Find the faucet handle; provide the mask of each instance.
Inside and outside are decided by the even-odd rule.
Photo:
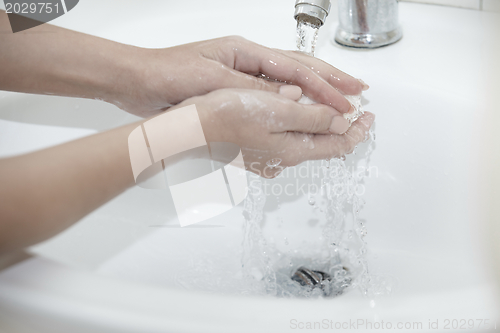
[[[323,25],[330,11],[331,5],[331,0],[296,0],[295,7],[295,12],[294,17],[296,20],[300,20],[308,22],[319,27]]]

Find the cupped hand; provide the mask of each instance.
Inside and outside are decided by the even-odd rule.
[[[188,99],[181,103],[179,107],[195,104],[202,124],[206,140],[210,142],[229,142],[237,144],[242,150],[246,168],[251,171],[267,178],[276,177],[283,168],[296,165],[307,160],[316,160],[337,157],[352,152],[356,145],[364,140],[375,118],[373,114],[367,112],[353,124],[344,135],[331,134],[330,130],[338,117],[343,118],[339,112],[331,107],[322,104],[308,105],[299,104],[294,100],[298,98],[292,94],[278,94],[266,91],[242,89],[221,89],[205,95]],[[279,168],[269,168],[266,163],[272,159],[282,159]]]
[[[158,113],[191,97],[203,95],[216,90],[227,88],[250,89],[278,93],[281,86],[288,83],[301,87],[304,94],[318,102],[332,107],[341,113],[350,112],[352,107],[342,94],[355,95],[368,88],[364,83],[320,60],[298,52],[271,49],[249,41],[241,37],[225,37],[217,39],[199,42],[163,49],[137,49],[130,61],[136,68],[138,79],[114,103],[126,111],[144,117]],[[273,80],[262,79],[263,76]]]

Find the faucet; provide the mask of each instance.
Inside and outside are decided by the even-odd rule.
[[[314,56],[314,55],[319,28],[323,25],[329,13],[331,5],[330,0],[296,0],[294,16],[297,22],[297,49],[302,52],[309,55]]]
[[[360,48],[375,48],[388,45],[396,42],[402,38],[402,31],[398,21],[398,0],[338,0],[339,25],[336,32],[335,41],[340,44],[346,46]]]
[[[294,18],[299,22],[301,21],[306,22],[318,28],[322,26],[325,22],[326,18],[330,11],[331,4],[330,0],[296,0],[295,7],[295,11]]]
[[[334,40],[341,45],[358,48],[375,48],[391,44],[396,42],[402,38],[402,31],[399,25],[398,16],[398,0],[338,0],[338,5],[339,23]],[[331,4],[330,0],[296,0],[294,17],[298,23],[306,23],[318,29],[323,25],[330,11]]]

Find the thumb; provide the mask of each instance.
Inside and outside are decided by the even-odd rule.
[[[297,101],[302,97],[302,90],[299,86],[284,84],[279,87],[279,94],[287,98],[292,100]]]
[[[330,107],[322,104],[306,105],[296,103],[292,103],[295,105],[287,111],[285,127],[287,131],[292,131],[313,134],[342,134],[349,128],[349,124],[347,120],[345,120],[341,113]]]

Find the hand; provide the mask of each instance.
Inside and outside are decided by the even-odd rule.
[[[242,150],[246,168],[255,173],[267,178],[272,178],[277,176],[283,168],[296,165],[307,160],[314,160],[338,157],[351,152],[357,144],[364,140],[375,118],[373,114],[367,112],[353,124],[346,133],[342,135],[320,133],[328,133],[338,117],[344,118],[339,112],[332,108],[323,104],[307,105],[300,104],[293,100],[298,97],[288,94],[282,95],[265,91],[238,89],[221,89],[205,95],[188,99],[181,103],[179,107],[196,104],[207,142],[229,142],[237,144]],[[279,168],[273,169],[267,167],[266,162],[274,158],[280,158],[282,161]]]
[[[369,89],[367,85],[320,60],[298,52],[270,49],[239,37],[226,37],[212,40],[183,45],[165,49],[137,49],[130,62],[137,68],[138,80],[132,83],[133,87],[125,89],[126,93],[114,103],[126,111],[145,117],[155,114],[188,98],[206,94],[212,91],[225,88],[254,89],[278,93],[281,86],[287,83],[300,86],[306,95],[319,103],[331,106],[341,113],[350,112],[351,105],[341,94],[356,95],[364,89]],[[261,74],[280,82],[273,82],[257,77]]]

